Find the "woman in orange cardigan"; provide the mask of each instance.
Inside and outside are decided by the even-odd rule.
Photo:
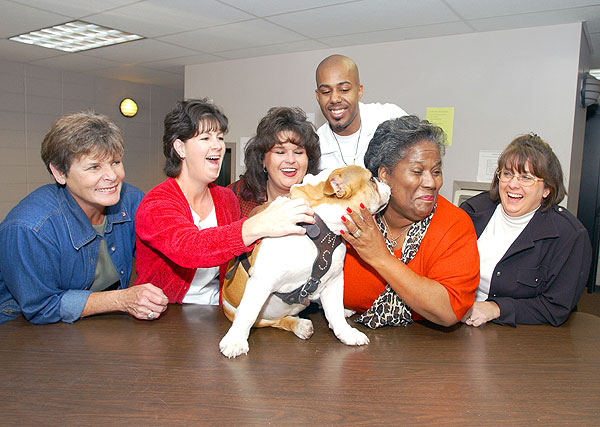
[[[475,231],[468,215],[438,194],[443,183],[442,162],[444,135],[442,129],[413,115],[382,122],[376,131],[365,154],[365,165],[377,177],[391,187],[391,199],[386,209],[373,217],[365,211],[349,213],[348,231],[344,236],[350,246],[344,266],[345,282],[344,303],[347,308],[363,313],[359,321],[371,327],[409,324],[414,319],[425,319],[447,327],[458,322],[473,303],[479,279],[479,261]]]

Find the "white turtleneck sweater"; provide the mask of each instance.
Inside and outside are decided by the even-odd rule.
[[[527,214],[517,217],[512,217],[506,214],[500,203],[496,209],[489,222],[477,241],[480,258],[480,282],[477,289],[475,301],[485,301],[488,297],[492,275],[497,264],[526,226],[534,215],[537,209]]]

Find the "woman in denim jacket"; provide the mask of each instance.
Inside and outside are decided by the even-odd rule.
[[[135,249],[134,214],[144,194],[138,189],[123,182],[125,172],[122,164],[123,146],[121,132],[107,117],[91,113],[74,113],[63,116],[54,124],[42,143],[42,158],[56,182],[39,188],[27,196],[12,209],[0,225],[0,324],[22,313],[30,322],[42,324],[60,321],[73,322],[82,317],[105,312],[120,311],[127,312],[140,319],[156,319],[166,309],[167,299],[159,288],[150,284],[128,289]]]

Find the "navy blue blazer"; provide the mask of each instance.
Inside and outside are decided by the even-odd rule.
[[[539,209],[525,228],[509,248],[495,267],[491,280],[488,301],[497,302],[501,315],[493,322],[505,325],[549,323],[555,327],[565,322],[581,296],[587,282],[592,256],[591,244],[586,230],[579,220],[563,207],[555,205],[545,211]],[[484,230],[498,205],[490,199],[489,194],[485,192],[469,199],[459,206],[472,218],[478,239]]]

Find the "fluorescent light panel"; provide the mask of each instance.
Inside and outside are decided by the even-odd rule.
[[[52,27],[42,29],[28,33],[12,37],[9,40],[55,49],[67,52],[75,52],[97,48],[144,38],[141,36],[81,21],[73,21],[67,23]]]

